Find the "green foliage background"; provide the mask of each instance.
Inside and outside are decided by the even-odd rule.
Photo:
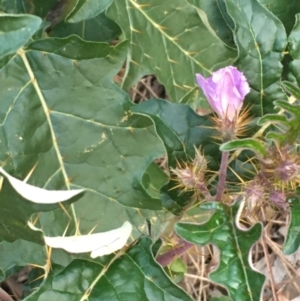
[[[221,67],[234,65],[245,74],[252,89],[245,102],[250,106],[253,119],[265,116],[267,121],[274,120],[274,101],[286,101],[288,91],[282,89],[281,81],[283,75],[295,84],[300,84],[299,69],[299,19],[300,7],[297,1],[271,0],[266,1],[248,0],[242,5],[238,0],[178,0],[170,1],[148,0],[109,0],[105,1],[65,0],[58,1],[20,0],[0,0],[0,146],[0,162],[4,169],[15,177],[23,180],[32,171],[27,183],[47,189],[84,189],[85,194],[64,204],[65,211],[58,205],[34,205],[18,195],[5,179],[0,192],[1,209],[0,254],[1,280],[9,276],[11,267],[32,264],[46,267],[48,257],[42,236],[62,235],[67,227],[67,235],[73,235],[79,224],[80,233],[100,232],[119,227],[128,219],[134,227],[130,247],[119,254],[91,260],[88,254],[76,256],[57,249],[52,253],[52,269],[35,293],[25,300],[136,300],[192,300],[187,294],[172,282],[154,259],[152,244],[166,229],[170,221],[183,213],[192,194],[181,194],[174,188],[174,181],[153,162],[157,159],[167,155],[169,167],[174,167],[177,161],[191,161],[194,156],[194,146],[200,147],[209,159],[211,169],[217,170],[221,154],[215,139],[216,133],[208,116],[198,116],[193,108],[210,108],[195,81],[196,72],[208,76]],[[233,300],[258,300],[265,279],[258,274],[255,285],[249,279],[254,273],[246,260],[251,247],[259,239],[261,228],[259,224],[250,230],[251,240],[247,241],[237,234],[233,221],[237,207],[218,206],[207,225],[193,226],[179,225],[176,229],[184,238],[197,244],[215,243],[222,249],[215,237],[224,236],[226,240],[236,238],[243,255],[233,266],[243,274],[239,279],[245,287],[237,298],[228,281],[231,275],[212,274],[211,279],[226,286]],[[128,91],[141,77],[153,73],[165,87],[170,101],[155,99],[136,105],[131,102]],[[293,234],[297,225],[294,215],[285,252],[295,251],[300,246],[299,237]],[[231,245],[226,254],[221,252],[222,265],[229,271],[232,266],[223,258],[237,256],[236,246]],[[205,240],[192,233],[193,228],[211,230],[211,236]],[[36,232],[28,228],[27,221],[38,217],[37,226],[44,231]],[[121,84],[117,85],[113,78],[124,66],[126,71]],[[147,232],[147,220],[152,225],[151,238]],[[16,249],[28,250],[20,254]],[[211,226],[222,223],[219,227]]]

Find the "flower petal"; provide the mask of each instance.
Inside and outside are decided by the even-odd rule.
[[[197,83],[198,83],[207,99],[213,110],[219,114],[220,108],[218,105],[218,102],[214,101],[218,98],[216,86],[214,82],[212,77],[206,79],[200,74],[196,74]]]
[[[203,91],[213,110],[218,114],[221,119],[227,119],[231,121],[237,116],[242,106],[245,96],[250,92],[250,88],[244,75],[237,68],[232,66],[227,66],[229,67],[222,68],[214,72],[211,77],[205,78],[200,74],[196,74],[197,83]]]

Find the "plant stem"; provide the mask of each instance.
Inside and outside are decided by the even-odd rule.
[[[166,266],[172,262],[176,257],[178,257],[183,254],[191,248],[191,247],[195,245],[193,244],[181,239],[180,243],[177,245],[180,245],[170,250],[165,252],[164,254],[157,256],[156,260],[162,267]]]
[[[13,300],[8,294],[8,293],[1,288],[0,289],[0,300],[7,301],[13,301]]]
[[[227,173],[227,169],[229,161],[229,152],[222,152],[221,164],[219,172],[219,179],[217,189],[216,197],[216,201],[221,201],[222,197],[225,187],[226,177]]]

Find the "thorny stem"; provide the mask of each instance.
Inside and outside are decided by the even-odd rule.
[[[183,254],[191,248],[194,244],[187,242],[182,239],[181,239],[177,246],[171,250],[168,251],[163,254],[158,256],[156,260],[163,266],[165,266],[172,262],[174,258],[179,256]],[[174,230],[174,225],[181,220],[185,213],[191,206],[195,201],[193,198],[185,207],[182,211],[180,215],[172,218],[164,225],[164,229],[162,231],[159,235],[160,236],[154,239],[156,240],[160,237],[169,237]],[[206,201],[211,201],[212,197],[206,185],[200,181],[198,182],[195,188],[201,193]]]
[[[219,172],[219,179],[217,189],[216,197],[216,201],[221,201],[222,197],[225,187],[226,177],[227,173],[227,169],[229,161],[229,152],[222,152],[221,164]]]
[[[163,267],[168,265],[169,264],[176,258],[183,254],[191,248],[194,244],[188,242],[182,239],[181,240],[178,245],[178,247],[176,247],[168,251],[161,255],[157,256],[156,261]]]
[[[181,239],[177,246],[171,250],[168,251],[163,254],[158,256],[156,259],[158,263],[162,266],[166,266],[173,261],[173,259],[182,255],[190,249],[194,244],[188,242],[182,239]],[[186,210],[183,210],[180,216],[176,216],[169,221],[166,225],[162,233],[162,236],[160,233],[160,237],[163,236],[169,237],[170,235],[174,230],[174,225],[178,222],[180,221],[184,214],[190,207],[194,202],[194,199],[191,203],[186,206]],[[211,201],[212,197],[207,187],[199,186],[198,188],[202,193],[206,201]]]

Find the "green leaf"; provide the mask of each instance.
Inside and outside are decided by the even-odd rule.
[[[90,1],[80,0],[81,1],[73,0],[50,0],[46,1],[34,0],[12,0],[10,1],[0,0],[0,10],[11,13],[23,13],[34,14],[44,18],[51,23],[51,30],[49,34],[50,36],[63,38],[75,34],[87,40],[94,41],[110,41],[118,37],[121,33],[119,26],[114,22],[101,13],[101,8],[107,7],[111,0],[99,1],[97,5],[98,11],[95,10],[91,11],[90,6],[91,3],[95,4],[95,0]],[[81,20],[77,19],[75,21],[80,23],[71,24],[64,20],[71,12],[71,15],[75,14],[74,18],[77,18],[77,10]],[[85,17],[91,19],[85,21]]]
[[[0,11],[11,14],[20,13],[25,13],[24,8],[22,5],[22,0],[13,0],[9,1],[5,0],[0,0]]]
[[[37,17],[33,16],[25,15],[0,15],[0,33],[1,31],[0,40],[0,58],[14,53],[25,44],[28,42],[31,37],[37,30],[41,24],[41,19]]]
[[[29,264],[39,265],[41,268],[46,265],[47,256],[45,247],[42,247],[41,245],[23,240],[24,239],[19,239],[11,243],[4,241],[0,243],[0,268],[5,279],[7,275],[7,271],[15,266],[26,266]],[[0,281],[4,281],[3,280],[0,275]]]
[[[141,103],[132,107],[133,113],[149,117],[155,126],[157,134],[162,140],[167,151],[168,157],[168,167],[176,167],[177,162],[189,162],[195,155],[195,147],[200,147],[211,164],[210,169],[218,165],[216,160],[219,158],[220,153],[213,137],[216,136],[216,132],[212,127],[211,121],[206,117],[200,116],[187,105],[171,103],[165,100],[159,99],[152,99]],[[182,193],[182,190],[174,189],[175,184],[172,180],[169,184],[164,187],[161,195],[164,206],[174,214],[179,214],[189,201],[189,197],[191,193]]]
[[[37,204],[30,201],[21,196],[19,193],[17,193],[13,187],[7,179],[1,177],[2,181],[2,186],[0,192],[0,198],[1,202],[0,211],[1,218],[0,225],[0,241],[4,240],[9,242],[13,242],[18,239],[22,239],[30,241],[36,243],[43,244],[42,233],[34,231],[28,227],[27,223],[33,213],[43,211],[49,211],[59,207],[58,203],[54,205]],[[74,201],[81,196],[78,196],[71,199]]]
[[[16,0],[20,2],[22,2],[22,7],[25,8],[25,12],[29,14],[33,14],[42,17],[40,18],[45,18],[48,12],[56,5],[57,5],[58,0],[39,1],[41,0]],[[78,1],[76,0],[67,0],[67,2],[71,2]],[[62,2],[64,1],[66,2],[65,0],[62,0]]]
[[[32,295],[25,299],[26,301],[57,300],[85,300],[94,301],[98,300],[105,301],[119,300],[144,301],[192,301],[192,299],[181,289],[174,284],[167,276],[161,267],[156,263],[151,252],[152,241],[147,237],[143,237],[124,254],[117,258],[115,257],[108,265],[104,266],[96,262],[84,260],[75,260],[63,270],[55,275],[52,272],[39,289]],[[127,276],[130,270],[130,277]]]
[[[152,99],[134,106],[131,109],[133,113],[149,117],[155,125],[157,133],[162,140],[168,153],[168,162],[169,166],[176,167],[176,160],[182,160],[186,161],[194,157],[195,150],[194,147],[202,147],[204,152],[214,158],[218,153],[218,147],[215,145],[213,137],[216,135],[216,131],[212,127],[211,121],[206,117],[198,115],[188,105],[178,104],[174,104],[162,99]]]
[[[187,268],[186,264],[181,260],[183,259],[177,258],[172,262],[172,263],[170,267],[171,270],[176,273],[185,273],[187,272]]]
[[[39,39],[43,37],[46,27],[49,31],[49,21],[51,24],[53,26],[62,20],[68,14],[68,10],[72,9],[72,1],[78,1],[76,0],[63,0],[59,1],[55,0],[42,1],[38,0],[9,0],[11,1],[4,0],[0,0],[0,11],[2,10],[3,12],[13,14],[23,14],[34,15],[38,16],[44,20],[41,25],[38,32],[31,39]]]
[[[101,0],[103,1],[95,0],[79,0],[76,6],[70,14],[67,19],[68,22],[74,23],[83,21],[95,17],[109,7],[113,1],[114,0]]]
[[[155,163],[151,163],[153,164],[150,164],[143,176],[143,181],[142,183],[144,188],[151,197],[156,198],[160,198],[160,190],[162,186],[166,184],[169,180],[169,179],[168,175]]]
[[[299,12],[300,12],[300,2],[297,0],[288,0],[290,1],[282,0],[260,0],[258,1],[262,4],[276,16],[279,18],[284,25],[287,32],[288,33],[291,31],[294,25],[295,19],[295,14]]]
[[[288,124],[286,116],[282,115],[268,114],[260,118],[257,122],[257,124],[261,126],[265,123],[267,122],[271,122],[273,124],[277,123],[280,124],[280,123],[286,125]]]
[[[51,28],[52,28],[57,24],[65,20],[67,16],[71,13],[78,2],[80,0],[59,0],[61,1],[56,1],[49,11],[47,12],[46,19],[47,21],[51,22]]]
[[[196,87],[195,73],[200,73],[207,76],[214,70],[218,69],[223,66],[232,64],[236,57],[236,50],[228,47],[223,42],[207,29],[204,23],[202,22],[195,9],[184,0],[165,1],[155,0],[144,0],[137,2],[133,0],[115,0],[108,10],[108,16],[118,23],[122,29],[127,39],[130,39],[130,51],[128,55],[128,71],[124,83],[124,88],[128,89],[144,75],[149,74],[155,74],[160,82],[166,87],[168,95],[173,102],[179,102]],[[200,88],[196,103],[202,103],[204,99],[200,94]],[[185,103],[189,101],[185,97]]]
[[[166,272],[169,274],[174,283],[179,283],[184,277],[184,275],[187,271],[187,267],[186,265],[181,258],[176,258],[171,264],[169,267],[165,267]]]
[[[279,99],[287,99],[281,88],[282,61],[287,41],[285,30],[283,25],[278,19],[256,0],[250,0],[241,5],[239,0],[225,0],[228,12],[234,21],[235,25],[234,36],[239,53],[239,57],[236,63],[235,63],[239,70],[243,71],[252,89],[246,98],[247,102],[253,105],[253,112],[257,116],[262,116],[268,113],[274,112],[273,101]]]
[[[231,18],[228,14],[226,8],[224,0],[213,0],[209,1],[203,0],[188,0],[188,2],[192,4],[196,9],[198,13],[205,25],[209,28],[226,44],[231,47],[236,48],[233,37],[234,24]]]
[[[255,224],[252,228],[246,231],[241,229],[236,224],[236,217],[240,204],[239,202],[230,207],[221,203],[206,203],[201,206],[203,209],[210,210],[214,207],[215,211],[208,223],[198,225],[178,223],[175,227],[176,232],[187,241],[200,245],[213,244],[217,246],[220,251],[220,262],[218,268],[212,272],[209,276],[211,280],[225,287],[228,291],[229,295],[233,301],[256,301],[260,299],[262,288],[265,280],[265,276],[253,270],[252,266],[249,262],[249,253],[255,242],[260,238],[262,231],[262,225],[259,223]]]
[[[300,117],[300,105],[294,105],[289,103],[285,101],[281,101],[277,100],[279,101],[274,101],[274,104],[289,114],[276,115],[274,114],[269,114],[259,119],[258,124],[261,125],[268,122],[270,126],[271,125],[276,125],[276,131],[271,131],[267,133],[265,137],[268,139],[274,140],[280,142],[281,145],[288,144],[293,145],[297,139],[300,133],[299,129]],[[284,85],[287,91],[291,93],[294,91],[299,94],[300,90],[291,84],[286,82]]]
[[[300,59],[300,45],[299,41],[300,25],[300,14],[297,14],[296,17],[296,21],[292,31],[289,36],[288,38],[289,48],[289,53],[292,57],[293,59],[298,60]]]
[[[56,208],[57,206],[50,205],[50,206],[37,205],[25,199],[14,190],[9,181],[1,177],[2,181],[2,186],[0,191],[1,201],[0,212],[1,216],[0,227],[0,241],[4,240],[10,242],[12,242],[18,239],[25,239],[32,242],[43,244],[43,237],[41,232],[34,231],[27,226],[27,223],[31,215],[36,212],[43,210],[50,210]]]
[[[242,139],[231,141],[224,143],[220,146],[220,150],[223,151],[231,151],[239,149],[248,149],[263,156],[265,156],[267,153],[266,147],[262,144],[262,142],[252,138],[244,138],[246,139]]]
[[[49,0],[45,1],[35,0],[0,0],[0,10],[7,13],[14,14],[33,14],[38,16],[42,18],[44,18],[48,12],[57,2],[57,0]]]
[[[296,197],[297,198],[290,199],[290,208],[291,218],[285,242],[283,246],[283,252],[285,255],[289,255],[295,252],[299,249],[300,245],[300,199]]]
[[[130,221],[135,227],[144,226],[146,217],[159,225],[161,219],[167,218],[163,212],[148,211],[162,209],[161,200],[150,196],[142,185],[143,176],[149,165],[157,158],[165,154],[164,148],[153,127],[146,118],[129,116],[132,104],[127,94],[113,83],[113,77],[119,70],[123,64],[127,50],[126,42],[110,48],[110,52],[106,56],[107,45],[102,45],[105,51],[99,51],[97,58],[77,61],[46,52],[30,51],[22,53],[9,62],[0,72],[1,86],[8,88],[0,90],[0,96],[2,100],[0,116],[0,161],[11,174],[22,179],[35,167],[29,181],[33,185],[50,189],[65,189],[84,188],[86,193],[79,203],[66,207],[68,215],[61,209],[41,214],[40,225],[48,236],[58,236],[63,234],[72,217],[68,233],[72,233],[80,221],[80,232],[85,235],[96,225],[95,233],[118,228],[126,220]],[[100,49],[101,45],[96,45],[96,50]],[[85,49],[83,40],[81,49]],[[93,45],[89,44],[93,53]],[[135,237],[140,232],[135,231]]]
[[[294,96],[297,100],[300,100],[300,88],[294,84],[290,82],[287,81],[283,81],[282,85],[285,90],[290,94]]]
[[[300,62],[300,44],[299,40],[300,28],[300,13],[296,14],[296,21],[294,26],[288,38],[288,45],[289,53],[293,60],[289,65],[289,69],[288,78],[290,81],[297,82],[298,86],[300,85],[300,78],[299,74]]]
[[[42,51],[59,55],[68,58],[75,60],[79,60],[92,59],[96,57],[104,57],[110,54],[111,50],[111,46],[106,43],[99,43],[83,41],[81,38],[75,35],[73,35],[66,38],[48,38],[32,42],[28,45],[27,49],[34,50]]]
[[[72,23],[62,22],[58,24],[53,28],[49,34],[50,36],[63,38],[67,37],[71,35],[76,35],[80,37],[85,40],[99,42],[109,42],[117,38],[121,33],[119,26],[113,21],[106,17],[105,13],[99,13],[96,17],[76,23]]]

